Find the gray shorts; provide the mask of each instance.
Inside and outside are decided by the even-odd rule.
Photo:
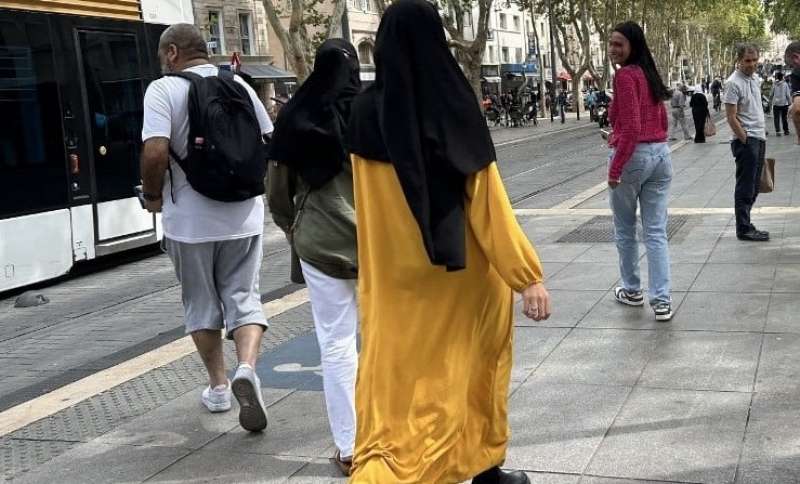
[[[228,338],[232,339],[234,331],[239,327],[254,324],[267,328],[267,321],[263,312],[259,288],[259,277],[262,255],[262,235],[233,240],[199,243],[185,243],[163,238],[162,248],[171,258],[181,285],[185,317],[186,333],[202,330],[218,330],[226,328]]]

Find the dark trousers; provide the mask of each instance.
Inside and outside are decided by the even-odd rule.
[[[766,150],[766,141],[748,136],[745,144],[736,139],[731,142],[731,146],[736,165],[736,183],[734,197],[737,236],[755,229],[750,220],[750,213],[758,195],[759,183]]]
[[[787,118],[789,106],[773,106],[774,123],[776,132],[776,134],[780,134],[781,130],[780,124],[782,123],[783,131],[785,134],[789,134],[788,120]]]

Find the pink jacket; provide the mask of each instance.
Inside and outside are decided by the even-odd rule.
[[[614,82],[614,98],[609,109],[609,116],[613,130],[609,145],[616,148],[609,170],[608,176],[610,180],[620,180],[624,166],[630,159],[638,143],[667,142],[668,130],[667,112],[663,102],[654,100],[647,80],[641,68],[636,65],[629,65],[617,70]]]

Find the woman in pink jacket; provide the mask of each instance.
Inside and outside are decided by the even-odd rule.
[[[647,249],[649,277],[649,300],[657,321],[669,321],[672,317],[670,262],[666,229],[668,198],[673,172],[669,147],[667,143],[668,130],[667,115],[664,101],[669,98],[669,93],[658,72],[641,27],[633,22],[624,22],[614,29],[609,40],[609,54],[612,61],[619,66],[614,81],[614,100],[609,111],[613,132],[609,143],[613,150],[609,164],[608,179],[622,282],[614,291],[617,302],[632,306],[644,306],[644,297],[641,285],[636,224],[637,205],[641,206],[641,214],[645,245]]]

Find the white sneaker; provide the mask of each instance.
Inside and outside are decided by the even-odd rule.
[[[232,391],[240,406],[239,422],[244,429],[253,432],[263,431],[267,426],[267,412],[262,398],[260,381],[254,369],[248,364],[240,364],[232,382]]]
[[[210,412],[215,413],[224,412],[230,410],[231,406],[231,384],[229,380],[226,385],[220,385],[213,388],[213,389],[209,386],[203,390],[201,398],[203,404]]]

